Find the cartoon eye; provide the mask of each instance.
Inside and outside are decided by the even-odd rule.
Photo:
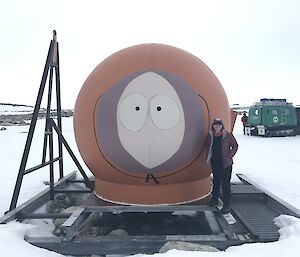
[[[145,97],[139,94],[133,94],[124,98],[118,107],[118,111],[119,117],[124,127],[132,131],[139,131],[143,126],[145,122],[147,114],[147,101]]]
[[[154,97],[153,97],[150,103],[150,107],[151,117],[153,122],[158,128],[163,129],[169,129],[175,126],[176,126],[179,121],[180,117],[180,113],[179,108],[176,102],[169,97],[164,95],[158,95]]]

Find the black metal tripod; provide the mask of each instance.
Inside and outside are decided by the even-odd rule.
[[[59,51],[56,32],[54,29],[53,34],[53,39],[51,40],[39,90],[36,101],[28,134],[21,162],[9,210],[10,211],[16,208],[24,175],[26,175],[45,166],[49,165],[50,181],[50,199],[53,200],[56,191],[54,188],[54,162],[59,161],[59,177],[60,179],[64,177],[63,170],[63,144],[70,155],[83,177],[86,185],[93,191],[93,186],[64,137],[62,133],[61,105],[60,84],[59,61]],[[47,104],[45,128],[44,140],[42,158],[42,163],[26,170],[26,166],[30,150],[42,100],[47,80],[49,74],[49,84]],[[51,111],[52,88],[53,82],[53,75],[55,72],[56,96],[56,103],[57,123],[50,117]],[[53,130],[57,133],[58,139],[58,157],[54,158],[53,153]],[[47,148],[49,155],[49,160],[46,162]]]

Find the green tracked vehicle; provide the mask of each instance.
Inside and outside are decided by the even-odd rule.
[[[297,118],[296,109],[292,103],[288,103],[285,99],[264,98],[257,102],[249,108],[248,124],[246,126],[246,134],[251,135],[268,137],[277,136],[295,136],[298,132],[299,128],[297,122]]]

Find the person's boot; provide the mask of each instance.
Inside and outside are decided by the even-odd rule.
[[[211,198],[211,199],[208,205],[211,207],[214,207],[218,205],[218,198]]]
[[[221,212],[225,214],[225,213],[229,213],[231,208],[229,203],[224,203],[223,208],[222,206]]]

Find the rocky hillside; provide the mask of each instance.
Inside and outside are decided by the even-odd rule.
[[[13,104],[6,104],[0,103],[0,126],[12,126],[29,125],[31,120],[34,108],[33,106],[29,106]],[[62,110],[62,114],[61,112],[62,117],[68,117],[73,116],[73,110],[65,109],[67,110]],[[39,119],[45,118],[46,116],[46,109],[40,109],[39,114]],[[51,113],[51,117],[56,117],[56,111],[52,109]]]

